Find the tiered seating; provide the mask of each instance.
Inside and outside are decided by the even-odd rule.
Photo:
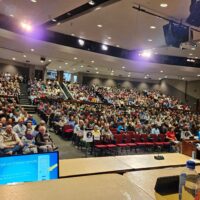
[[[97,96],[95,91],[93,87],[88,86],[84,85],[81,85],[77,83],[70,83],[66,85],[71,93],[74,99],[75,100],[82,101],[86,101],[95,103],[99,103],[101,102],[98,96]]]
[[[46,130],[46,126],[44,122],[37,125],[37,123],[33,116],[28,114],[22,107],[18,105],[14,97],[20,94],[19,83],[24,79],[17,75],[11,76],[8,72],[7,75],[1,75],[0,78],[1,89],[0,90],[1,94],[0,103],[0,156],[22,154],[27,154],[32,153],[52,151],[57,148],[53,142],[50,136]]]
[[[103,96],[105,100],[109,103],[111,103],[116,106],[125,106],[132,105],[140,107],[156,107],[180,109],[185,110],[189,110],[189,106],[182,104],[176,99],[172,97],[167,96],[163,94],[158,91],[145,91],[147,90],[142,91],[138,91],[134,89],[127,89],[107,87],[97,87],[96,85],[96,91]]]
[[[82,148],[85,147],[87,142],[84,141],[84,131],[90,130],[94,137],[100,139],[95,139],[89,147],[95,155],[100,154],[106,154],[129,153],[141,151],[156,151],[160,150],[168,151],[172,150],[171,145],[177,144],[181,136],[181,132],[188,126],[193,135],[197,134],[198,129],[192,129],[192,127],[198,127],[199,121],[197,114],[181,110],[177,111],[172,109],[165,109],[158,107],[157,108],[153,107],[144,108],[139,106],[135,107],[116,107],[112,105],[96,104],[91,104],[91,105],[68,102],[49,104],[43,103],[41,102],[38,107],[40,112],[42,112],[48,118],[51,126],[57,134],[64,138],[71,139],[74,145]],[[170,131],[174,134],[174,138],[169,138],[168,132]],[[105,129],[105,124],[109,124],[109,130]],[[94,131],[94,126],[98,127],[98,131]]]
[[[32,103],[37,103],[38,100],[46,98],[49,99],[56,99],[63,98],[63,94],[61,90],[57,81],[50,81],[52,80],[42,81],[41,80],[37,81],[36,78],[34,81],[30,81],[29,86],[29,98]]]

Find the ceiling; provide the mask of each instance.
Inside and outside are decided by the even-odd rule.
[[[162,27],[167,22],[159,18],[151,16],[137,11],[132,8],[135,5],[139,4],[144,8],[152,11],[164,16],[175,19],[181,19],[185,20],[189,14],[189,10],[190,0],[173,0],[173,4],[171,0],[166,0],[163,2],[168,3],[168,8],[161,8],[160,4],[163,0],[123,0],[104,7],[99,7],[83,15],[55,26],[49,28],[49,30],[71,35],[72,34],[78,37],[112,45],[127,49],[152,49],[155,54],[172,55],[183,57],[200,58],[200,46],[193,50],[183,50],[170,47],[166,47],[163,34]],[[150,78],[156,80],[167,77],[167,78],[180,79],[183,77],[187,80],[196,80],[200,79],[197,75],[200,74],[200,68],[196,68],[180,66],[156,64],[145,62],[139,62],[117,58],[100,54],[49,43],[35,40],[0,29],[0,58],[11,60],[15,58],[16,61],[25,63],[28,59],[32,65],[48,65],[49,69],[65,70],[74,73],[78,72],[97,73],[104,75],[119,76],[134,78]],[[74,1],[70,0],[37,0],[37,3],[33,3],[29,0],[0,0],[0,14],[13,15],[12,17],[17,20],[31,20],[34,25],[39,25],[44,23],[89,1],[85,0]],[[46,57],[46,62],[41,64],[40,60],[41,55]],[[200,39],[200,33],[195,32],[194,39]],[[150,26],[155,26],[157,29],[151,29]],[[101,28],[97,27],[101,24]],[[34,52],[30,51],[34,48]],[[148,39],[152,40],[150,43]]]

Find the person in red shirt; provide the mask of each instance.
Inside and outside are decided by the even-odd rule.
[[[166,134],[166,139],[167,139],[171,142],[175,149],[175,151],[178,151],[179,153],[180,149],[180,142],[177,140],[176,135],[174,129],[174,127],[170,127]]]

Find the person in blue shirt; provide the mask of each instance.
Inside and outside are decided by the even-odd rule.
[[[151,132],[151,134],[156,134],[156,135],[160,134],[160,131],[157,125],[155,123],[152,127]]]
[[[36,126],[37,124],[37,123],[35,119],[34,119],[32,115],[29,115],[26,121],[26,124],[29,120],[30,121],[33,123],[31,124]]]
[[[119,135],[122,131],[126,131],[126,127],[124,123],[122,122],[120,123],[119,124],[117,128],[117,132]]]

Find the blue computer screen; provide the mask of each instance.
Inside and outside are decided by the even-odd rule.
[[[50,153],[35,154],[27,155],[14,156],[6,157],[1,157],[0,160],[0,184],[7,184],[14,183],[29,182],[46,180],[57,179],[58,177],[59,172],[58,159],[58,152],[52,152]]]

